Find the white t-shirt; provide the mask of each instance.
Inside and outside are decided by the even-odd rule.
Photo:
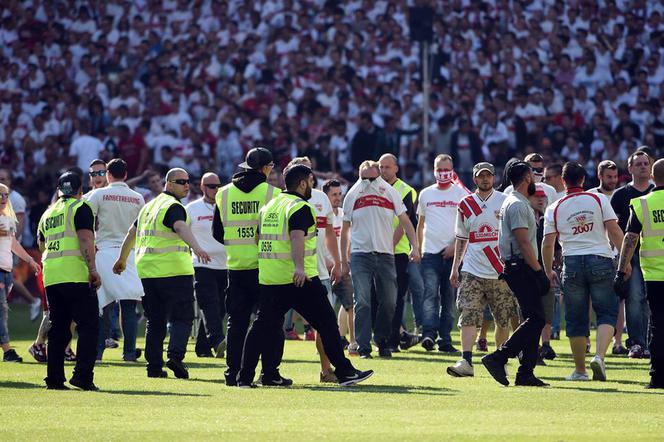
[[[209,254],[211,261],[206,264],[199,262],[198,258],[192,254],[192,262],[195,267],[203,267],[213,269],[227,269],[227,257],[224,245],[215,240],[212,235],[212,225],[214,213],[214,203],[206,203],[202,197],[186,205],[186,210],[190,219],[192,232],[202,249]]]
[[[468,240],[468,245],[461,270],[472,274],[478,277],[488,279],[497,279],[503,269],[498,248],[499,214],[502,205],[507,196],[498,191],[494,191],[484,202],[476,193],[470,195],[462,199],[459,204],[456,216],[456,224],[455,233],[456,237]]]
[[[563,256],[588,255],[597,255],[613,259],[613,254],[604,224],[607,220],[618,220],[607,196],[602,194],[585,192],[574,192],[566,196],[547,208],[545,214],[544,235],[552,233],[558,233]]]
[[[8,272],[12,272],[13,266],[13,256],[11,248],[12,244],[12,239],[16,234],[16,221],[8,216],[0,215],[0,269],[4,270]]]
[[[336,215],[333,209],[332,216],[332,224],[335,234],[340,255],[341,257],[341,231],[343,223],[343,209],[338,207]],[[326,248],[326,254],[327,258],[331,260],[332,256]]]
[[[454,228],[456,221],[456,216],[458,203],[465,197],[469,195],[468,191],[456,185],[452,185],[448,188],[444,190],[440,189],[436,183],[422,190],[420,194],[417,209],[418,216],[424,216],[423,251],[426,253],[438,254],[447,246],[453,244],[455,237]]]
[[[564,192],[559,194],[554,187],[550,185],[543,182],[539,182],[541,183],[536,183],[537,185],[542,187],[547,197],[547,207],[551,205],[561,197],[564,196]],[[513,187],[514,186],[510,185],[504,189],[503,193],[507,196],[513,193]]]
[[[316,214],[317,230],[317,257],[319,278],[322,280],[329,279],[330,277],[326,264],[326,257],[330,256],[327,251],[325,234],[327,225],[333,223],[333,211],[329,199],[325,193],[317,189],[312,189],[312,196],[308,201],[312,206]]]
[[[97,223],[96,234],[96,244],[99,249],[121,246],[127,232],[137,218],[139,212],[145,204],[143,197],[138,193],[130,189],[125,182],[114,182],[105,187],[91,191],[86,198],[88,203],[91,207]]]
[[[96,138],[88,135],[84,135],[75,139],[72,143],[69,150],[69,157],[76,156],[77,158],[77,166],[84,171],[88,170],[90,163],[95,159],[99,158],[100,154],[104,149],[102,142]]]
[[[351,253],[367,253],[376,252],[394,255],[393,232],[393,216],[399,216],[407,211],[398,192],[388,183],[380,177],[371,182],[359,179],[349,190],[344,200],[343,207],[343,221],[351,222]]]

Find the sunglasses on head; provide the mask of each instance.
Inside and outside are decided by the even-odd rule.
[[[89,175],[92,177],[100,176],[101,177],[105,176],[107,172],[103,170],[99,170],[101,171],[93,171],[89,172]]]
[[[212,190],[215,189],[217,189],[221,187],[221,184],[204,184],[205,187]]]
[[[176,180],[171,180],[168,182],[174,183],[180,185],[187,185],[191,182],[190,181],[189,179],[174,179]]]

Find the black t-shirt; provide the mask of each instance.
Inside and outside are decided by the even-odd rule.
[[[94,231],[94,215],[91,208],[88,204],[82,204],[78,209],[75,214],[74,219],[74,224],[75,230],[89,230]],[[40,242],[44,242],[45,238],[40,230],[39,234],[39,238]]]
[[[316,228],[316,221],[313,215],[311,208],[307,205],[302,207],[292,214],[289,219],[289,232],[296,230],[304,231],[305,235],[306,236],[310,228]],[[291,195],[300,196],[298,194],[290,192],[283,192]]]
[[[642,223],[638,219],[632,207],[630,207],[630,214],[626,229],[626,231],[631,233],[640,234],[642,230]],[[664,187],[655,187],[652,192],[664,190]]]
[[[643,196],[649,193],[654,187],[654,185],[650,184],[645,192],[641,192],[635,188],[630,184],[628,184],[616,190],[611,198],[611,204],[618,218],[618,224],[623,231],[626,231],[630,212],[629,207],[631,199]]]

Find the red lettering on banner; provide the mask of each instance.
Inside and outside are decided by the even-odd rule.
[[[495,271],[500,275],[503,271],[503,266],[494,249],[489,246],[483,247],[483,251],[489,260]]]
[[[126,202],[134,204],[140,204],[140,199],[135,197],[131,197],[120,195],[104,195],[103,197],[103,201],[109,201]]]
[[[361,208],[370,207],[378,207],[394,211],[394,204],[388,199],[384,197],[376,195],[367,195],[359,198],[355,201],[353,209],[356,210]]]

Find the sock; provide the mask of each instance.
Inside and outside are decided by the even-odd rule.
[[[472,351],[463,351],[462,355],[463,359],[465,359],[472,367]]]

